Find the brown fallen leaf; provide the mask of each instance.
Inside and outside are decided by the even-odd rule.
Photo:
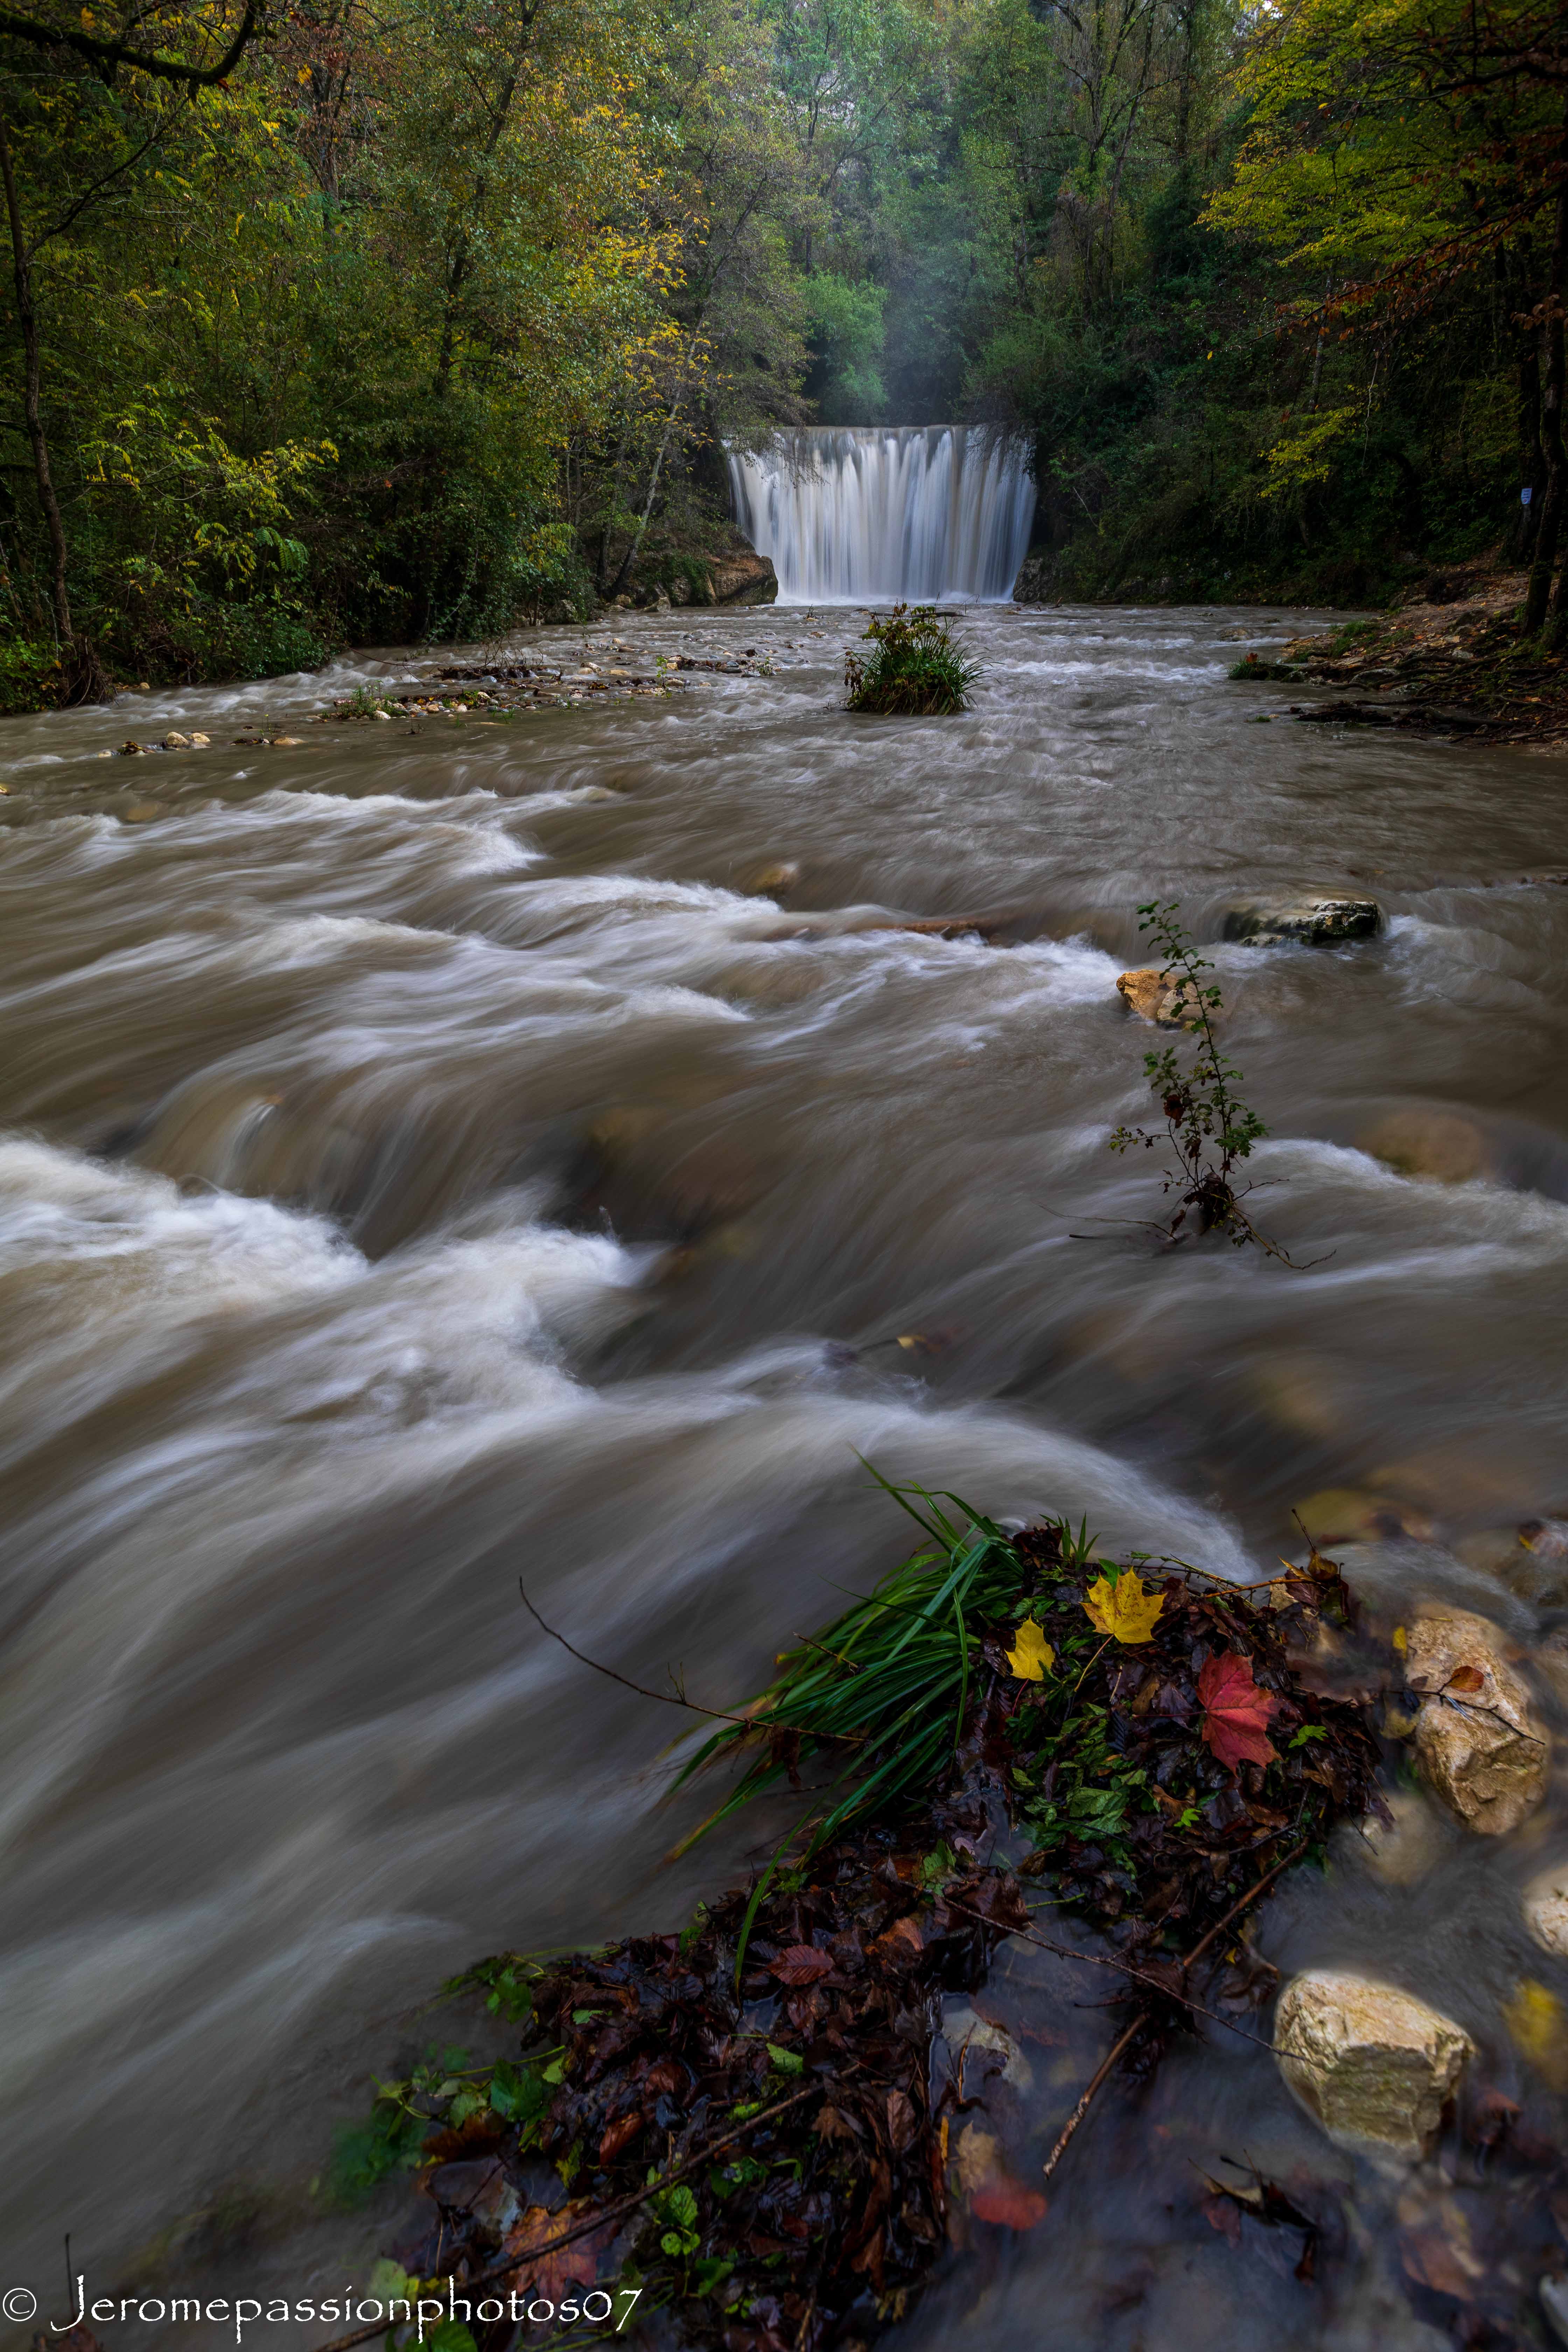
[[[834,1963],[829,1955],[812,1946],[795,1945],[785,1948],[769,1965],[769,1972],[784,1984],[792,1986],[809,1985],[832,1973]]]
[[[503,2242],[502,2254],[518,2262],[510,2284],[515,2292],[525,2293],[536,2289],[550,2299],[558,2301],[568,2284],[592,2286],[596,2276],[600,2253],[616,2234],[616,2221],[563,2246],[552,2242],[589,2218],[595,2209],[588,2200],[574,2200],[552,2211],[542,2206],[531,2206]]]
[[[1485,1678],[1482,1673],[1475,1666],[1458,1666],[1449,1677],[1447,1687],[1450,1692],[1469,1693],[1484,1688]]]
[[[598,2148],[598,2159],[601,2166],[606,2165],[632,2141],[644,2127],[645,2117],[639,2110],[616,2119],[608,2126],[601,2138]]]

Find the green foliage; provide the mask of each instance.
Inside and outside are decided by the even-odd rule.
[[[1179,902],[1149,901],[1140,908],[1140,931],[1149,931],[1166,957],[1161,978],[1180,990],[1196,1043],[1192,1065],[1184,1070],[1174,1045],[1144,1055],[1144,1072],[1165,1120],[1163,1139],[1174,1151],[1178,1166],[1163,1174],[1163,1190],[1179,1194],[1175,1213],[1165,1230],[1168,1239],[1183,1238],[1180,1230],[1190,1214],[1200,1234],[1217,1228],[1237,1245],[1262,1239],[1241,1207],[1233,1180],[1238,1165],[1268,1130],[1236,1092],[1242,1074],[1222,1055],[1215,1035],[1214,1018],[1222,1009],[1221,989],[1200,977],[1214,967],[1198,953],[1179,921]],[[1163,1138],[1142,1128],[1121,1126],[1109,1140],[1118,1153],[1140,1143],[1152,1150]],[[1262,1244],[1273,1255],[1282,1255],[1270,1244]]]
[[[879,369],[888,290],[869,279],[855,282],[830,270],[816,269],[806,278],[805,285],[808,334],[815,359],[806,386],[822,422],[862,424],[879,421],[886,408],[886,393]]]
[[[338,2208],[351,2208],[361,2203],[390,2175],[416,2168],[430,2124],[389,2091],[381,2092],[364,2122],[338,2128],[322,2184],[324,2200]]]
[[[932,607],[899,604],[886,619],[872,618],[860,642],[870,642],[873,651],[863,662],[851,648],[846,658],[847,708],[852,711],[879,715],[946,715],[963,711],[982,673],[980,665],[965,653]]]

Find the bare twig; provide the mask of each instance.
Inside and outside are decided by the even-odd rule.
[[[1051,2177],[1099,2092],[1126,2051],[1149,2021],[1146,2015],[1136,2018],[1120,2037],[1094,2075],[1060,2133],[1044,2167],[1044,2178]],[[1275,1878],[1305,1853],[1310,1841],[1304,1840],[1262,1874],[1221,1919],[1209,1928],[1180,1963],[1184,1978],[1203,1954],[1258,1897]]]
[[[734,1724],[759,1733],[775,1729],[798,1732],[803,1736],[824,1740],[826,1736],[816,1729],[789,1724],[771,1716],[762,1719],[756,1712],[736,1712],[713,1708],[689,1699],[679,1687],[674,1692],[662,1692],[647,1687],[580,1652],[563,1633],[547,1624],[531,1601],[520,1579],[518,1587],[524,1605],[543,1632],[584,1664],[641,1696],[714,1719]],[[835,1741],[859,1742],[865,1735],[846,1733],[831,1735]]]

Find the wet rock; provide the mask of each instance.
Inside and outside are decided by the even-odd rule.
[[[1270,899],[1235,904],[1226,912],[1222,930],[1223,939],[1250,946],[1262,946],[1289,940],[1327,946],[1374,935],[1381,926],[1381,909],[1373,899],[1326,897],[1299,899]]]
[[[1424,2155],[1436,2136],[1442,2114],[1475,2050],[1464,2029],[1412,1994],[1347,1970],[1321,1969],[1305,1972],[1288,1984],[1277,2009],[1273,2043],[1286,2085],[1337,2144],[1353,2149],[1382,2149],[1412,2158]]]
[[[1412,1504],[1387,1493],[1354,1488],[1329,1488],[1313,1493],[1294,1507],[1294,1513],[1318,1547],[1352,1542],[1380,1541],[1405,1535],[1427,1541],[1436,1533],[1432,1519]]]
[[[1493,1173],[1493,1156],[1488,1136],[1475,1121],[1457,1113],[1411,1107],[1387,1114],[1356,1135],[1356,1147],[1402,1174],[1419,1181],[1451,1184],[1468,1181]]]
[[[710,579],[713,602],[718,604],[772,604],[778,597],[778,581],[773,563],[769,559],[747,549],[710,566]]]
[[[136,824],[154,822],[169,814],[166,804],[153,799],[142,798],[132,802],[118,812],[121,822],[128,824]]]
[[[789,889],[800,881],[802,870],[800,864],[793,861],[773,861],[749,869],[742,877],[742,887],[746,895],[770,895]]]
[[[190,748],[208,748],[210,744],[210,738],[205,733],[197,731],[192,734],[189,740]]]
[[[521,2216],[522,2205],[519,2193],[498,2158],[492,2158],[454,2162],[439,2166],[428,2179],[427,2192],[447,2212],[472,2214],[481,2240],[491,2246],[499,2244]]]
[[[1533,1940],[1542,1948],[1561,1958],[1568,1958],[1568,1862],[1562,1862],[1537,1874],[1523,1890],[1521,1906],[1525,1925]]]
[[[163,746],[165,751],[182,750],[190,747],[191,739],[180,732],[174,731],[163,738]]]
[[[120,756],[144,756],[144,747],[136,740],[127,739],[120,748]]]
[[[1359,1835],[1366,1858],[1378,1877],[1389,1885],[1404,1887],[1415,1885],[1430,1872],[1453,1832],[1446,1830],[1442,1819],[1421,1793],[1407,1790],[1388,1791],[1384,1800],[1389,1818],[1384,1822],[1371,1814],[1360,1827]]]
[[[1005,2029],[983,2019],[968,2005],[947,2011],[942,2021],[942,2034],[954,2059],[961,2049],[968,2053],[964,2081],[972,2094],[980,2089],[986,2075],[994,2074],[1014,2089],[1024,2095],[1033,2088],[1034,2073],[1023,2053]]]
[[[1411,1690],[1423,1695],[1414,1730],[1416,1753],[1428,1782],[1451,1811],[1470,1828],[1486,1835],[1510,1832],[1539,1803],[1544,1792],[1549,1749],[1545,1729],[1533,1709],[1527,1688],[1506,1659],[1502,1636],[1490,1622],[1466,1611],[1431,1608],[1419,1612],[1407,1629],[1405,1673]]]
[[[1199,1006],[1197,985],[1188,978],[1174,982],[1161,968],[1141,968],[1122,972],[1117,977],[1116,987],[1134,1014],[1156,1025],[1184,1028],[1196,1027]]]

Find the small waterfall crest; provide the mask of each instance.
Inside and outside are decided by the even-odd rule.
[[[856,604],[890,602],[1005,601],[1026,551],[1037,497],[1019,437],[993,425],[817,427],[780,430],[763,454],[729,450],[728,466],[735,519],[758,552],[771,558],[778,577],[780,603]]]

